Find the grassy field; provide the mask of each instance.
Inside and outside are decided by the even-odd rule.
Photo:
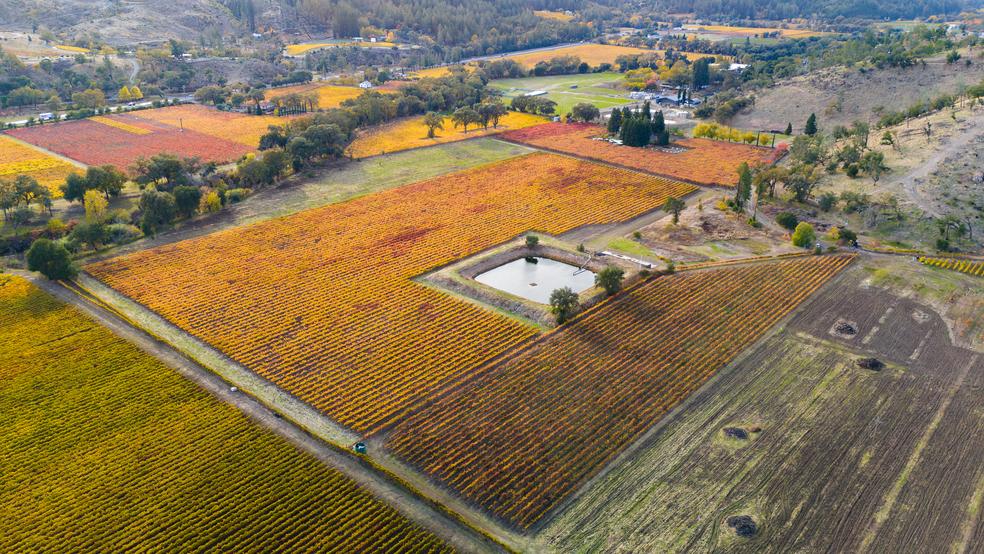
[[[539,90],[548,92],[547,98],[558,103],[556,114],[567,114],[576,103],[587,102],[593,104],[599,108],[604,108],[622,105],[633,101],[623,97],[627,94],[624,90],[610,88],[598,85],[621,81],[622,75],[615,73],[598,73],[593,74],[535,77],[515,79],[503,79],[491,81],[489,85],[504,91],[511,89],[519,89],[511,92],[504,92],[504,101],[508,103],[511,98],[529,91]],[[571,85],[578,85],[578,89],[570,89]]]
[[[297,175],[281,186],[267,190],[250,198],[245,202],[230,205],[218,213],[182,224],[174,235],[159,235],[154,244],[185,239],[287,215],[431,178],[528,153],[533,151],[525,147],[487,139],[480,139],[463,143],[450,143],[420,150],[377,156],[365,161],[343,163],[330,169],[310,171],[309,175]],[[76,203],[59,212],[56,208],[55,216],[64,220],[84,218],[84,209]],[[112,202],[109,209],[124,207],[134,210],[140,191],[134,191],[130,195]],[[116,248],[111,255],[120,255],[149,248],[146,240]],[[12,232],[9,225],[1,228],[5,233]]]
[[[540,17],[559,20],[562,21],[566,21],[574,17],[573,16],[562,13],[547,11],[534,11],[535,14]]]
[[[3,431],[0,435],[0,506],[7,517],[0,518],[0,550],[5,552],[190,551],[391,552],[391,542],[399,539],[407,551],[427,552],[452,550],[343,476],[251,421],[245,414],[219,401],[160,362],[24,280],[14,276],[0,282],[0,421]]]
[[[737,36],[751,36],[778,31],[780,31],[782,36],[788,38],[800,38],[817,36],[821,36],[821,33],[808,30],[796,29],[782,29],[720,26],[706,25],[685,25],[683,30],[689,33],[693,32],[713,34],[717,34],[723,37],[732,35]]]
[[[829,286],[771,338],[747,354],[663,428],[654,429],[646,441],[540,533],[543,551],[561,552],[860,552],[977,552],[981,547],[984,531],[977,523],[984,486],[984,413],[978,408],[984,370],[980,354],[951,344],[945,322],[919,292],[938,288],[930,270],[890,260],[886,268],[871,259],[858,261],[835,285]],[[733,515],[750,515],[759,527],[757,535],[740,539],[725,521]],[[873,356],[886,365],[879,372],[859,368],[856,361]],[[747,440],[725,436],[724,428],[742,429]],[[905,291],[897,289],[896,277],[921,286]],[[841,324],[850,324],[853,334],[836,331]]]

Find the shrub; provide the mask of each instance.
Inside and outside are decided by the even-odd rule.
[[[609,265],[604,268],[595,275],[595,286],[603,288],[608,296],[616,294],[621,288],[625,272],[621,267],[613,266]]]
[[[54,280],[72,279],[78,274],[78,267],[72,264],[69,252],[64,246],[46,239],[40,239],[34,242],[26,254],[26,259],[28,263],[28,269],[32,271],[38,271],[48,278]]]
[[[121,223],[114,223],[107,226],[108,240],[116,244],[121,244],[126,241],[140,236],[141,232],[137,227],[131,224]]]
[[[641,239],[642,237],[642,235],[640,231],[634,231],[633,234],[633,238],[637,239]]]
[[[583,242],[576,247],[576,250],[579,252],[585,252],[585,248],[583,244]]]
[[[838,240],[846,244],[855,241],[857,237],[856,233],[845,228],[842,228],[837,231],[837,236]]]
[[[950,247],[949,241],[944,238],[938,238],[936,241],[936,250],[942,252],[949,251]]]
[[[239,202],[246,199],[251,193],[251,189],[245,188],[238,188],[230,190],[226,193],[228,201],[235,203]]]
[[[103,218],[103,221],[108,224],[131,224],[133,221],[130,212],[124,209],[117,209],[106,213]]]
[[[675,272],[675,266],[674,262],[671,261],[667,263],[666,272],[671,274]]]
[[[533,235],[527,235],[525,241],[526,245],[530,250],[538,246],[539,240],[537,236]]]
[[[792,245],[799,247],[806,247],[812,245],[816,240],[813,226],[807,223],[803,222],[797,225],[792,237]]]
[[[837,201],[837,196],[832,192],[829,191],[822,193],[818,199],[818,203],[821,210],[825,212],[829,211],[836,205]]]
[[[853,179],[858,175],[859,169],[857,164],[851,164],[846,168],[846,173],[849,177]]]
[[[789,230],[796,230],[798,223],[798,219],[796,215],[790,212],[782,212],[776,216],[775,220],[778,225]]]

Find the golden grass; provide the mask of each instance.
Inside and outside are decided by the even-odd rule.
[[[312,83],[308,83],[273,89],[264,89],[264,96],[266,100],[285,94],[292,93],[301,93],[306,92],[320,88],[323,84],[311,82]]]
[[[610,63],[614,65],[616,58],[623,55],[632,55],[647,54],[655,52],[659,53],[661,57],[665,55],[665,51],[656,51],[642,48],[610,45],[584,44],[571,47],[549,51],[511,56],[506,57],[531,68],[541,61],[546,61],[559,56],[576,56],[593,67],[605,63]],[[707,56],[706,54],[682,53],[691,61]]]
[[[289,55],[297,55],[305,53],[309,51],[321,48],[337,46],[342,47],[350,46],[357,43],[353,42],[348,42],[344,43],[326,43],[308,44],[290,45],[286,46],[286,50]],[[359,43],[361,47],[389,47],[398,46],[394,43],[388,42],[379,42],[373,43],[367,41]]]
[[[415,73],[416,76],[422,78],[427,77],[438,78],[449,74],[449,68],[445,67],[438,67],[436,68],[432,68],[419,71]],[[458,66],[464,68],[470,72],[474,70],[474,66],[468,65]]]
[[[540,17],[565,21],[569,20],[573,18],[573,16],[562,13],[547,11],[534,11],[534,14]]]
[[[444,130],[436,130],[436,136],[432,139],[426,138],[428,129],[422,124],[423,116],[404,119],[358,131],[356,137],[345,153],[358,158],[423,147],[496,134],[509,130],[516,130],[550,122],[546,117],[516,112],[510,112],[501,118],[497,129],[490,128],[486,131],[480,127],[470,126],[468,131],[454,127],[449,117],[444,118]]]
[[[806,30],[792,29],[774,29],[768,28],[738,27],[703,25],[691,25],[683,27],[685,31],[701,31],[728,34],[748,35],[749,36],[779,30],[784,37],[797,38],[816,36],[821,36],[821,33]]]
[[[265,96],[268,101],[277,96],[290,93],[305,93],[313,91],[317,92],[319,99],[319,108],[326,109],[339,107],[343,101],[357,97],[365,91],[365,89],[354,87],[330,85],[324,85],[316,83],[310,83],[308,84],[267,91]]]
[[[90,51],[89,49],[71,46],[56,46],[57,49],[70,51],[75,52],[89,53]]]
[[[319,108],[336,108],[340,106],[343,101],[360,96],[366,90],[355,87],[349,87],[326,85],[316,90],[319,97]]]

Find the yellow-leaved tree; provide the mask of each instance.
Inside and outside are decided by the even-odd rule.
[[[88,190],[84,196],[84,203],[87,219],[96,219],[102,217],[108,204],[108,201],[100,195],[98,191],[94,190]]]
[[[119,90],[118,96],[120,102],[126,102],[131,100],[131,96],[129,91],[125,85]]]
[[[140,89],[135,85],[129,88],[129,93],[131,100],[139,100],[143,98],[143,95]]]

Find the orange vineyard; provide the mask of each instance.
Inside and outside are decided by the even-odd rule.
[[[606,128],[600,125],[579,123],[553,123],[536,127],[505,132],[500,136],[504,139],[561,153],[585,157],[700,185],[735,186],[737,179],[737,168],[744,161],[750,162],[765,161],[770,149],[707,139],[688,139],[672,142],[673,146],[685,147],[686,151],[679,153],[668,153],[656,149],[619,146],[592,138],[607,134]]]
[[[660,207],[669,196],[681,196],[695,190],[693,186],[553,155],[535,153],[282,218],[218,233],[88,266],[90,273],[354,430],[368,433],[393,420],[418,400],[440,389],[445,383],[533,335],[536,331],[518,322],[411,282],[413,277],[532,230],[557,234],[582,225],[617,222]]]
[[[521,528],[527,528],[559,501],[593,475],[625,447],[852,259],[846,255],[765,262],[711,270],[689,271],[648,281],[622,294],[538,340],[534,346],[490,368],[450,394],[398,424],[386,447],[426,474],[498,518]]]

